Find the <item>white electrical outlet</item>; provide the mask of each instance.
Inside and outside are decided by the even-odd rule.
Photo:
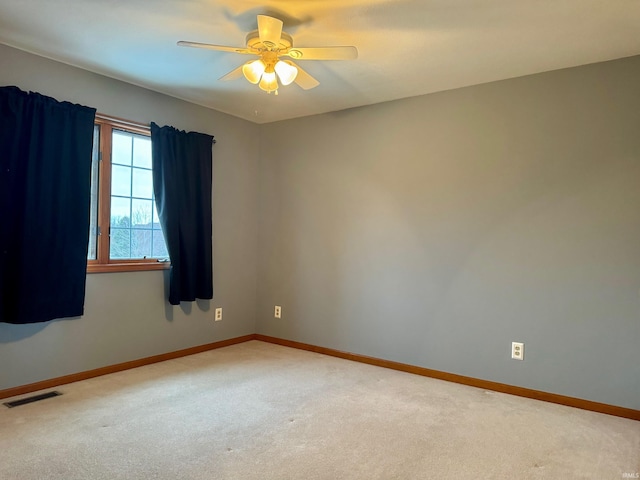
[[[281,306],[275,306],[274,313],[274,317],[280,319],[281,317]]]
[[[221,307],[215,309],[215,322],[223,320],[222,319],[222,309]]]
[[[512,359],[523,360],[524,360],[524,343],[518,342],[512,342],[511,357]]]

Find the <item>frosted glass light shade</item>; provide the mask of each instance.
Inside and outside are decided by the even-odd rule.
[[[251,61],[244,64],[242,68],[242,71],[245,77],[249,82],[253,84],[257,84],[260,80],[264,72],[266,67],[264,63],[261,59]]]
[[[259,84],[259,87],[263,90],[268,92],[277,91],[278,88],[278,84],[275,72],[271,71],[272,72],[266,72],[263,74]]]
[[[294,65],[280,60],[275,64],[275,70],[282,84],[286,86],[292,83],[295,79],[297,75],[298,71]]]

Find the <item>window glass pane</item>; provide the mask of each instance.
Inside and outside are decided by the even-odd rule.
[[[111,194],[121,196],[131,196],[131,168],[117,165],[112,165],[112,177]]]
[[[153,194],[152,174],[151,170],[141,169],[137,168],[133,168],[133,172],[132,195],[134,197],[146,198],[151,199]]]
[[[159,218],[156,206],[156,203],[154,199],[153,204],[153,228],[156,229],[161,229],[161,224],[160,226]]]
[[[147,258],[151,257],[152,243],[152,230],[132,229],[131,232],[131,258]]]
[[[151,151],[151,142],[150,137],[136,136],[133,140],[133,165],[139,167],[150,169],[152,168]]]
[[[114,130],[112,136],[112,164],[131,165],[132,153],[132,138],[131,134]]]
[[[118,227],[129,228],[131,225],[130,217],[131,217],[131,198],[113,197],[111,199],[111,216],[110,225],[113,227]]]
[[[152,257],[157,258],[167,258],[169,257],[166,246],[163,234],[161,230],[153,230],[152,233],[153,234],[152,241]]]
[[[90,229],[88,251],[87,258],[91,260],[97,259],[97,246],[98,220],[97,216],[98,212],[99,167],[99,143],[100,127],[95,124],[94,129],[91,171],[90,223]]]
[[[132,199],[132,227],[137,228],[143,228],[152,229],[152,201],[148,200]]]
[[[110,237],[110,259],[123,259],[130,258],[131,254],[130,238],[130,230],[125,228],[113,228],[112,226]]]
[[[115,122],[111,124],[112,129],[107,137],[99,139],[101,124],[110,125],[109,121],[100,120],[94,131],[94,148],[92,160],[92,176],[91,237],[88,254],[90,259],[94,259],[101,264],[112,263],[120,263],[119,260],[130,260],[150,258],[169,258],[156,208],[153,191],[152,160],[151,138],[147,135],[132,132]],[[100,172],[99,151],[100,142],[111,152],[110,158],[103,159],[110,181],[110,214],[109,225],[102,225],[103,237],[98,237],[99,208],[103,178],[97,178]],[[101,258],[101,253],[98,249],[98,240],[108,242],[109,258]]]

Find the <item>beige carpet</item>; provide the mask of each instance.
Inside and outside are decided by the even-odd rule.
[[[14,408],[0,407],[0,479],[106,479],[332,479],[612,479],[633,478],[640,470],[640,422],[604,415],[473,388],[251,340],[243,344],[59,387],[65,395]]]

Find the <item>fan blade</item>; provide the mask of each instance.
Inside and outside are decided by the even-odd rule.
[[[259,37],[261,42],[268,47],[273,47],[278,46],[282,35],[283,22],[278,19],[264,15],[257,15]]]
[[[320,84],[317,80],[304,70],[297,65],[295,65],[298,71],[294,82],[299,85],[302,89],[307,90],[317,87]]]
[[[246,48],[238,47],[221,46],[219,45],[200,43],[196,42],[182,41],[178,41],[177,44],[178,46],[189,47],[201,48],[214,50],[219,51],[229,52],[243,54],[253,54],[255,53]]]
[[[358,51],[356,47],[352,46],[336,46],[332,47],[317,47],[291,48],[285,55],[297,60],[352,60],[358,58]]]
[[[243,65],[242,65],[231,71],[225,75],[219,78],[220,81],[227,81],[234,80],[243,76],[243,72],[242,69]]]

